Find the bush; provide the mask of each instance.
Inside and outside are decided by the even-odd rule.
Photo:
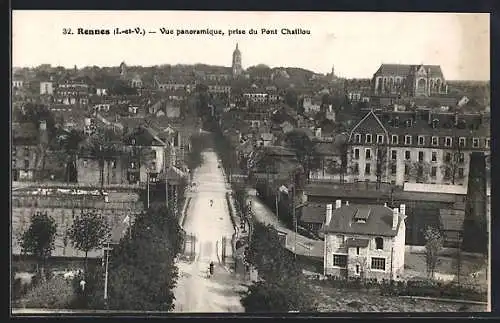
[[[21,302],[21,306],[31,308],[63,309],[69,308],[69,305],[73,300],[75,296],[72,286],[70,282],[61,277],[55,277],[44,282],[40,282],[38,285],[28,292]]]

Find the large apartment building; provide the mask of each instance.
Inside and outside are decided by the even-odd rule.
[[[402,185],[406,182],[437,184],[465,185],[467,182],[470,156],[471,152],[482,152],[487,157],[490,153],[490,116],[483,114],[465,114],[436,112],[432,110],[417,109],[413,111],[394,111],[368,112],[350,131],[348,142],[348,180],[353,181],[388,182],[398,185]]]

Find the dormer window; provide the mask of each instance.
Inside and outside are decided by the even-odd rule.
[[[384,142],[384,136],[382,135],[377,135],[377,144],[383,144]]]
[[[432,136],[431,142],[433,146],[438,146],[439,144],[439,137],[435,136]]]
[[[473,138],[473,142],[472,144],[473,148],[479,148],[479,138]]]
[[[490,149],[490,138],[486,138],[485,141],[485,147],[486,149]]]
[[[432,122],[432,128],[434,128],[434,129],[438,127],[439,121],[438,119],[433,119]]]
[[[371,144],[372,142],[372,135],[370,134],[366,134],[366,142],[367,144]]]
[[[424,136],[418,136],[418,145],[424,145],[425,141],[425,140]]]
[[[391,144],[396,145],[398,144],[398,136],[396,135],[392,135],[391,140]]]
[[[412,136],[408,135],[405,135],[405,144],[407,145],[411,145],[412,143]]]
[[[360,143],[361,141],[361,134],[355,134],[355,141],[356,143]]]
[[[465,147],[466,143],[466,138],[464,137],[460,137],[459,140],[459,146],[461,147]]]
[[[397,128],[399,127],[399,117],[396,117],[394,120],[394,127]]]
[[[445,140],[445,146],[447,147],[451,147],[452,145],[452,138],[450,137],[446,137]]]
[[[412,119],[407,119],[405,123],[406,123],[406,127],[412,127]]]

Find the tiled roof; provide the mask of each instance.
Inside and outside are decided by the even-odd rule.
[[[301,207],[299,211],[301,215],[300,216],[300,221],[306,223],[316,223],[320,224],[325,222],[326,214],[326,204],[321,204],[319,203],[315,204],[309,203],[305,206]]]
[[[395,231],[392,229],[393,215],[393,210],[385,206],[373,205],[346,205],[332,211],[332,218],[329,225],[325,228],[325,232],[336,233],[367,234],[366,235],[394,236],[397,234],[397,230],[400,224],[401,219],[399,216],[398,226]],[[365,210],[369,211],[369,216],[365,223],[357,223],[354,218],[357,212]]]
[[[439,215],[442,228],[446,231],[463,231],[463,225],[465,214],[465,210],[445,209],[439,209]]]

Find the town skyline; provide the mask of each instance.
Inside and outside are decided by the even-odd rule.
[[[122,12],[118,15],[104,12],[45,12],[13,11],[13,51],[12,62],[14,67],[34,67],[44,64],[68,68],[90,66],[108,67],[117,66],[123,61],[129,66],[188,65],[202,64],[231,67],[231,54],[238,42],[242,55],[242,68],[263,64],[272,68],[277,67],[301,68],[321,74],[329,74],[333,66],[337,76],[348,78],[371,78],[381,64],[440,65],[447,80],[489,80],[489,16],[485,14],[352,13],[264,13],[238,12],[234,13],[214,12],[207,13],[193,12]],[[237,35],[220,37],[207,35],[170,38],[164,35],[144,36],[62,35],[62,28],[72,28],[103,29],[116,27],[125,28],[124,21],[134,21],[133,26],[140,25],[146,29],[171,28],[188,28],[185,21],[197,21],[188,25],[190,29],[203,29],[207,27],[224,30],[238,28],[247,30],[256,26],[310,30],[311,35]],[[145,45],[158,50],[147,51]],[[110,52],[109,48],[122,49]],[[339,28],[347,24],[349,28]],[[327,20],[330,26],[324,27]]]

